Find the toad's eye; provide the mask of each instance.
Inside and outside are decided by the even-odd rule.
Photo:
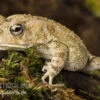
[[[16,24],[10,27],[10,31],[12,35],[17,36],[23,33],[23,25],[19,24]]]

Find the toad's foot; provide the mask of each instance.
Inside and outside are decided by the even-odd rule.
[[[53,70],[51,71],[47,69],[49,67],[45,66],[42,68],[45,69],[41,71],[47,70],[46,71],[46,72],[42,78],[42,82],[45,83],[45,84],[50,86],[51,87],[57,88],[58,87],[64,87],[66,85],[62,84],[52,84],[53,79],[55,75]],[[49,84],[46,84],[48,83],[44,80],[48,77],[49,77]]]
[[[52,85],[52,83],[54,76],[55,76],[53,72],[51,72],[47,71],[42,78],[42,82],[44,83],[48,83],[44,80],[48,77],[49,77],[49,84]]]
[[[52,67],[51,63],[49,63],[43,67],[42,70],[43,72],[47,71],[46,72],[42,78],[43,83],[48,83],[44,80],[48,77],[49,77],[49,84],[52,85],[53,78],[55,77],[57,73]]]

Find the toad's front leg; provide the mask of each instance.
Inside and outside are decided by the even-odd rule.
[[[45,71],[46,69],[46,72],[42,78],[42,80],[45,84],[46,82],[45,80],[48,76],[49,78],[49,84],[53,85],[52,84],[53,79],[58,73],[59,75],[60,70],[61,71],[64,66],[65,62],[67,58],[67,47],[66,46],[62,46],[62,44],[60,44],[60,47],[56,46],[58,47],[54,48],[53,56],[50,62],[46,63],[47,64],[43,67],[42,71]]]

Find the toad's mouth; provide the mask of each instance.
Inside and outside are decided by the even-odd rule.
[[[0,43],[0,50],[23,50],[29,48],[33,46],[32,44],[17,44],[19,45],[14,44],[10,44]]]

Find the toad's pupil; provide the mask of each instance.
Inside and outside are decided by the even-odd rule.
[[[21,30],[21,27],[17,27],[12,31],[17,32]]]

